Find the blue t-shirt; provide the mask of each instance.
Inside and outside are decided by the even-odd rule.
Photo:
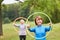
[[[29,30],[30,32],[34,32],[35,34],[35,39],[38,40],[46,40],[46,37],[43,36],[46,36],[46,32],[50,31],[51,27],[52,26],[48,26],[46,27],[42,25],[38,26],[33,27],[35,28],[30,28]],[[43,39],[38,39],[41,38]],[[43,37],[45,38],[42,38]]]

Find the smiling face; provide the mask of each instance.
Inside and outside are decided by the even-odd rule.
[[[38,15],[35,19],[35,24],[38,25],[42,25],[43,21],[41,17],[39,16]]]

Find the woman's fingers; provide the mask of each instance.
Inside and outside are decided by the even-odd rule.
[[[30,28],[30,25],[28,23],[27,28]]]

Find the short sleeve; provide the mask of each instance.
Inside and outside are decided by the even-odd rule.
[[[51,30],[51,26],[46,26],[45,28],[45,32],[47,32]]]

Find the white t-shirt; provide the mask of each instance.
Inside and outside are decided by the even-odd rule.
[[[19,29],[19,35],[26,35],[26,24],[15,24],[15,27],[16,25]]]

